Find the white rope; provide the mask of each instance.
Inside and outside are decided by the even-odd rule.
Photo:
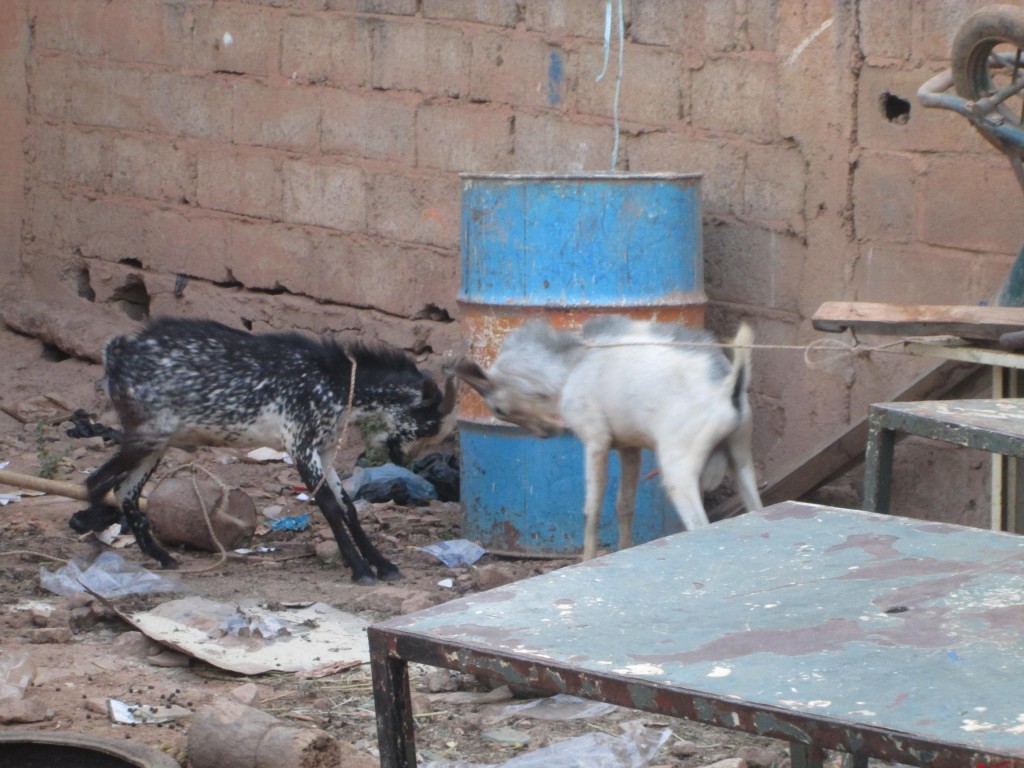
[[[613,118],[614,136],[611,163],[611,170],[616,171],[620,137],[619,124],[619,104],[623,71],[624,27],[623,0],[618,0],[617,4],[618,24],[618,65],[613,103]],[[611,42],[612,0],[607,0],[605,12],[604,47],[604,55],[602,68],[596,79],[599,83],[606,74],[610,54]]]

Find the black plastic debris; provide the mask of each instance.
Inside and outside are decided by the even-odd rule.
[[[70,417],[73,426],[65,432],[69,437],[80,438],[101,437],[106,444],[121,444],[122,434],[119,430],[106,426],[95,421],[95,416],[88,413],[83,409],[77,409]]]
[[[460,473],[458,460],[454,453],[436,452],[427,455],[415,461],[409,467],[412,472],[429,481],[437,491],[438,499],[442,501],[460,501]]]

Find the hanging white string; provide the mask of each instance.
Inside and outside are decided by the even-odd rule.
[[[619,103],[623,70],[624,27],[623,0],[618,0],[617,4],[618,24],[618,65],[613,104],[613,118],[614,136],[611,163],[611,170],[615,172],[619,147]],[[605,17],[604,56],[602,69],[595,81],[601,81],[606,73],[610,54],[611,42],[612,0],[607,0]]]

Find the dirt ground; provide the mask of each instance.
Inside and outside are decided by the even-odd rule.
[[[0,508],[0,662],[26,651],[35,666],[35,678],[15,707],[0,704],[0,729],[87,734],[155,746],[187,765],[188,717],[162,724],[122,725],[112,723],[105,706],[109,698],[153,707],[173,703],[193,712],[220,696],[233,695],[292,725],[325,730],[341,742],[346,766],[377,766],[375,724],[368,666],[316,679],[303,679],[294,674],[236,675],[164,650],[135,631],[107,606],[88,598],[62,598],[40,587],[40,567],[55,570],[72,557],[90,561],[104,546],[91,537],[80,538],[69,529],[67,520],[83,503],[56,495],[24,496]],[[201,596],[222,602],[270,604],[319,601],[372,621],[430,606],[462,595],[562,567],[568,560],[512,560],[486,555],[471,568],[450,569],[417,547],[459,536],[459,505],[438,503],[420,510],[375,504],[363,518],[369,535],[402,570],[401,581],[369,587],[352,585],[342,565],[314,554],[315,545],[333,540],[317,510],[298,497],[296,472],[282,463],[253,464],[241,460],[242,451],[202,449],[193,454],[171,451],[155,480],[192,461],[209,468],[228,485],[246,490],[258,510],[279,505],[287,516],[311,511],[312,527],[304,532],[267,532],[260,526],[254,545],[288,544],[288,558],[230,559],[217,567],[217,555],[196,550],[174,550],[184,582]],[[619,734],[630,720],[672,729],[672,736],[654,758],[652,765],[696,767],[739,757],[754,767],[788,763],[784,744],[624,709],[580,720],[546,720],[503,713],[508,703],[454,703],[446,694],[452,690],[487,692],[479,681],[440,670],[412,669],[420,764],[444,760],[500,764],[516,755],[585,733]],[[104,424],[118,426],[99,388],[100,366],[71,358],[0,326],[0,466],[26,474],[52,473],[55,479],[79,483],[112,453],[99,437],[73,438],[66,435],[69,424],[59,416],[82,407]],[[131,610],[172,598],[160,595],[126,598]],[[153,568],[133,544],[118,551],[128,560]],[[352,452],[338,461],[339,470],[355,457]],[[0,495],[16,490],[0,484]],[[452,589],[438,585],[450,577]]]

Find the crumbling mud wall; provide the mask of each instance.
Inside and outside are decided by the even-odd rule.
[[[96,350],[105,332],[157,314],[211,316],[237,326],[360,333],[408,348],[429,360],[462,347],[457,294],[460,172],[610,171],[618,125],[617,171],[703,171],[704,242],[709,328],[727,334],[742,316],[755,323],[759,342],[778,347],[755,354],[756,453],[763,477],[773,476],[906,384],[928,363],[880,353],[807,369],[798,347],[820,337],[808,320],[822,302],[840,299],[913,303],[976,303],[994,295],[1024,237],[1020,194],[1004,159],[956,115],[921,108],[913,95],[920,84],[948,65],[950,41],[976,0],[624,0],[621,92],[616,99],[619,49],[616,23],[605,51],[605,2],[591,0],[7,0],[0,11],[0,67],[5,105],[0,156],[0,268],[6,317],[27,316],[37,328],[66,317],[59,334],[92,333],[77,350]],[[956,469],[936,476],[960,479],[954,487],[925,483],[905,492],[956,501],[955,519],[984,504],[985,480],[953,450],[919,448],[917,458]]]

